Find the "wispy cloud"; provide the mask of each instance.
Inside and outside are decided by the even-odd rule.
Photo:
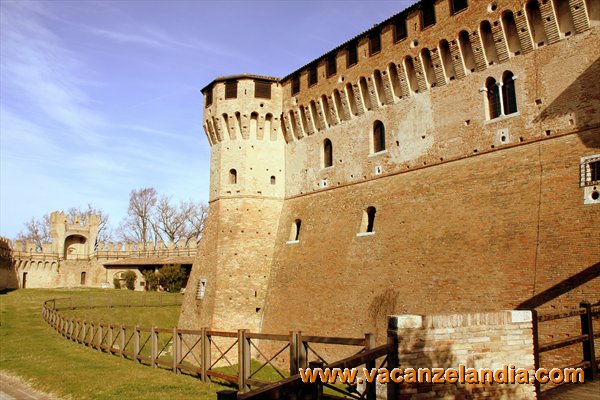
[[[104,124],[103,118],[89,106],[90,101],[80,86],[83,79],[81,71],[82,64],[75,55],[62,45],[60,39],[33,17],[32,9],[13,2],[2,2],[1,25],[2,43],[1,56],[3,97],[13,96],[36,106],[37,111],[66,128],[65,136],[74,136],[91,144],[97,144],[102,138],[98,131],[99,127]]]

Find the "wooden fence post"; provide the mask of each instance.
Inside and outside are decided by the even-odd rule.
[[[387,357],[387,363],[386,368],[391,372],[395,368],[399,367],[398,358],[398,337],[396,332],[390,329],[387,335],[387,342],[390,347]],[[393,381],[393,380],[386,385],[387,389],[387,399],[394,399],[398,398],[398,383]]]
[[[250,345],[246,337],[247,329],[239,329],[238,332],[238,363],[239,367],[238,372],[238,390],[244,392],[250,388],[247,384],[247,380],[251,374],[250,353]]]
[[[109,326],[108,333],[108,352],[111,353],[112,353],[113,343],[114,331],[114,327],[111,323]]]
[[[98,351],[102,352],[103,331],[103,329],[102,323],[97,324],[98,340]]]
[[[299,372],[298,359],[298,345],[299,347],[298,338],[298,332],[292,331],[290,333],[290,339],[289,343],[290,347],[289,355],[290,361],[289,359],[290,376],[297,374]]]
[[[155,368],[157,367],[157,362],[156,362],[158,357],[157,352],[158,354],[158,334],[156,331],[155,326],[151,326],[150,334],[151,348],[151,366]]]
[[[178,374],[179,372],[178,368],[180,351],[178,347],[178,340],[177,329],[175,326],[172,330],[172,369],[174,373]]]
[[[140,331],[138,326],[137,325],[134,329],[134,361],[138,362],[139,361],[140,341]]]
[[[211,348],[210,337],[207,333],[207,328],[201,328],[201,358],[202,362],[201,369],[202,381],[207,382],[208,380],[208,372],[211,366]]]
[[[306,368],[307,366],[308,354],[307,347],[304,342],[302,338],[302,333],[303,332],[299,331],[297,333],[298,337],[298,341],[297,352],[298,358],[297,367],[300,368]]]
[[[318,400],[322,398],[323,392],[323,383],[318,377],[314,383],[310,383],[310,388],[311,392],[308,398]],[[325,364],[321,361],[310,361],[308,367],[312,370],[319,368],[323,368]]]
[[[376,381],[370,382],[366,381],[366,400],[376,400]],[[375,335],[371,333],[365,333],[365,349],[368,350],[372,349],[376,347]],[[366,362],[365,366],[367,370],[371,371],[376,368],[376,361],[377,360],[373,359]]]
[[[88,344],[87,339],[87,322],[84,320],[82,324],[82,343],[86,345]]]
[[[585,308],[585,314],[581,314],[581,331],[582,335],[587,335],[587,340],[582,343],[583,351],[583,361],[588,362],[590,367],[585,369],[585,380],[594,380],[598,378],[597,363],[596,364],[594,339],[593,324],[591,305],[588,301],[584,302],[580,303],[580,307]]]
[[[120,356],[123,360],[125,357],[125,353],[124,355],[126,343],[126,330],[124,326],[122,324],[120,327],[120,333],[121,337],[120,344]]]

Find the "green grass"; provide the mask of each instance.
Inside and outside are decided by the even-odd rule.
[[[41,319],[41,307],[44,300],[59,297],[74,297],[74,304],[109,294],[115,300],[124,293],[111,290],[67,290],[21,289],[0,295],[0,370],[19,376],[31,384],[36,389],[54,394],[59,397],[78,399],[190,399],[216,399],[216,391],[224,388],[215,384],[206,384],[193,377],[182,375],[176,375],[169,371],[151,368],[98,351],[66,339],[58,334]],[[132,307],[128,308],[105,308],[93,310],[65,310],[70,316],[81,313],[80,317],[95,319],[103,319],[107,322],[149,325],[175,326],[177,319],[177,307],[167,307],[159,312],[159,308],[151,307],[147,309]],[[143,293],[126,293],[130,296],[143,296]]]

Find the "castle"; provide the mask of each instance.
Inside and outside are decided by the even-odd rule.
[[[191,240],[186,244],[178,247],[160,242],[150,248],[140,243],[129,243],[99,242],[98,237],[100,218],[96,215],[89,215],[86,220],[70,220],[64,212],[55,211],[50,214],[50,228],[51,242],[45,243],[39,248],[32,242],[12,241],[0,237],[0,288],[45,288],[68,287],[113,287],[115,280],[123,284],[125,271],[131,270],[136,273],[136,290],[145,290],[144,270],[155,270],[166,264],[180,264],[189,270],[196,254],[196,240]]]
[[[193,267],[179,323],[184,328],[242,329],[278,333],[294,330],[324,335],[359,335],[371,331],[385,337],[387,315],[485,311],[508,309],[561,309],[600,298],[600,80],[600,2],[592,0],[422,0],[282,78],[246,74],[216,78],[204,88],[204,128],[211,150],[209,216]]]

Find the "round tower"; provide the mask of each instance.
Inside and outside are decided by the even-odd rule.
[[[280,119],[282,104],[282,89],[277,78],[249,75],[237,75],[218,78],[204,88],[204,129],[211,147],[209,216],[188,284],[189,292],[186,291],[186,305],[181,314],[180,325],[186,327],[208,327],[227,330],[245,328],[257,331],[260,327],[275,246],[275,241],[285,193],[285,141],[280,128]]]
[[[245,196],[254,197],[284,197],[284,149],[285,141],[280,130],[280,118],[282,107],[282,89],[277,78],[249,75],[237,75],[218,78],[202,90],[204,97],[204,128],[211,147],[210,201],[221,198]]]

